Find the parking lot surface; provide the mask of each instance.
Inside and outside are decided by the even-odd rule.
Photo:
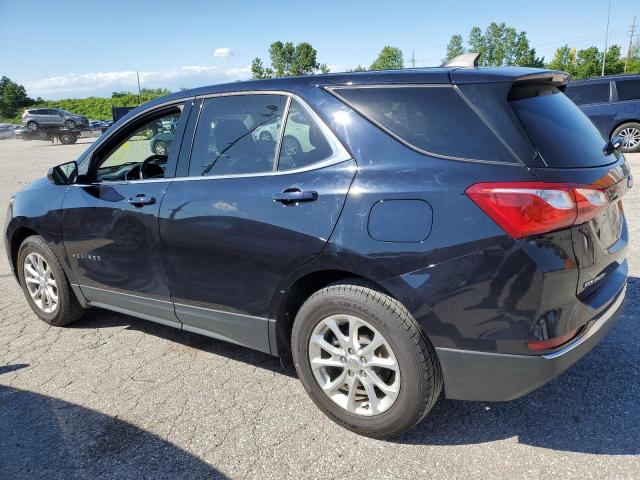
[[[277,358],[230,344],[99,309],[90,310],[83,319],[66,328],[49,327],[32,313],[2,251],[0,262],[0,479],[212,478],[448,478],[455,479],[530,478],[640,479],[640,192],[637,186],[624,201],[631,234],[628,298],[623,316],[602,343],[571,369],[540,390],[515,401],[504,403],[441,401],[415,430],[389,443],[360,437],[333,424],[313,405],[293,372],[283,370]],[[73,146],[11,139],[0,141],[0,215],[3,222],[10,194],[45,173],[48,167],[77,158],[92,139],[82,139]],[[640,172],[640,155],[627,155],[634,170]]]

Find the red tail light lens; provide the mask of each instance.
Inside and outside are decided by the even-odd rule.
[[[561,336],[545,340],[539,340],[527,342],[526,344],[529,349],[538,351],[541,350],[545,350],[555,348],[568,342],[573,339],[579,334],[583,327],[578,327]]]
[[[583,223],[596,216],[602,209],[607,207],[609,203],[605,190],[599,187],[589,186],[573,186],[568,184],[537,182],[505,182],[501,183],[479,183],[468,188],[466,192],[469,197],[502,228],[515,239],[552,231]]]

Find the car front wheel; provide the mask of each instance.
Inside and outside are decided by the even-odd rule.
[[[70,129],[74,129],[76,128],[76,124],[75,121],[71,120],[66,120],[64,124],[66,128]]]
[[[27,130],[32,131],[36,131],[38,128],[38,124],[34,121],[30,121],[26,123]]]
[[[401,434],[419,423],[433,406],[442,389],[442,375],[434,348],[415,320],[403,305],[368,283],[353,279],[335,283],[313,294],[301,307],[295,319],[292,335],[292,350],[295,366],[302,383],[317,406],[336,423],[357,433],[377,438],[390,438]]]
[[[50,247],[42,237],[34,235],[26,238],[21,245],[18,253],[17,266],[18,277],[28,302],[36,314],[45,322],[54,326],[62,326],[70,323],[78,319],[84,311],[74,294],[61,266]]]
[[[154,146],[154,153],[157,155],[167,155],[168,150],[167,146],[164,142],[160,141],[158,141]]]
[[[621,151],[627,153],[634,153],[640,151],[640,123],[630,122],[631,123],[626,123],[618,127],[613,133],[613,137],[619,136],[622,140],[622,144]]]

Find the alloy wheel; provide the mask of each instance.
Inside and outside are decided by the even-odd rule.
[[[619,136],[622,137],[622,142],[625,149],[634,149],[640,145],[640,129],[633,127],[627,127],[619,132]]]
[[[39,309],[48,314],[55,312],[58,307],[58,286],[50,266],[45,258],[38,253],[32,252],[27,255],[24,262],[24,277],[27,288],[33,301]]]
[[[330,316],[320,321],[312,333],[309,342],[309,361],[316,381],[327,396],[338,405],[349,412],[361,416],[370,416],[382,414],[394,404],[400,390],[400,372],[397,360],[389,344],[379,331],[362,319],[351,315],[342,314]]]

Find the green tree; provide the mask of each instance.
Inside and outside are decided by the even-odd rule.
[[[465,52],[463,41],[463,37],[460,35],[453,35],[450,39],[449,43],[447,44],[446,53],[446,57],[442,61],[447,61],[460,55],[464,54]]]
[[[9,77],[3,76],[0,80],[0,116],[7,118],[13,117],[17,114],[19,109],[26,107],[34,103],[32,99],[28,97],[24,86],[12,81]]]
[[[385,46],[381,51],[377,59],[370,65],[370,70],[385,70],[400,69],[404,68],[403,55],[401,50],[397,47]]]
[[[474,26],[469,33],[466,50],[462,44],[462,38],[459,34],[452,36],[447,47],[447,59],[464,52],[472,52],[481,54],[479,61],[480,66],[533,66],[540,67],[544,64],[543,59],[537,58],[535,49],[531,48],[525,31],[517,32],[515,28],[502,23],[491,22],[483,33],[480,27]]]
[[[319,71],[327,74],[329,70],[326,64],[319,64],[317,60],[317,51],[311,44],[304,42],[295,45],[291,42],[284,43],[280,41],[273,42],[269,48],[269,52],[271,63],[271,68],[265,68],[261,59],[257,57],[253,60],[251,65],[252,77],[257,79],[264,78],[295,76],[313,74]]]

